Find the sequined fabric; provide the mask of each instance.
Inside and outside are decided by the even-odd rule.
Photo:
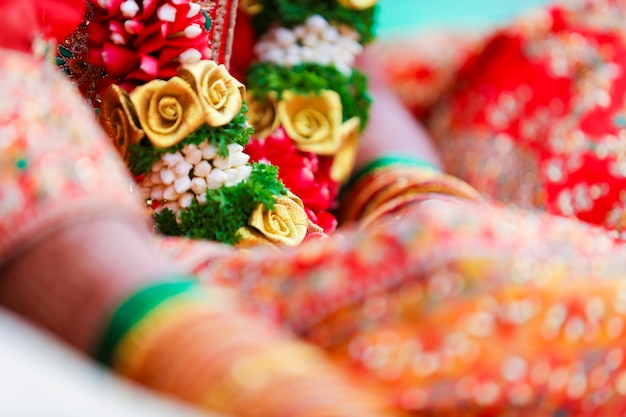
[[[122,164],[94,120],[93,115],[70,83],[66,80],[47,62],[43,62],[23,53],[0,50],[0,264],[7,261],[25,246],[70,222],[74,222],[101,213],[123,216],[138,216],[132,221],[141,224],[141,207],[130,191],[130,183],[122,168]]]
[[[498,200],[528,208],[536,208],[598,224],[620,233],[624,228],[626,165],[624,149],[626,142],[626,119],[624,94],[626,83],[626,46],[623,22],[626,14],[626,3],[622,1],[602,0],[572,2],[533,13],[512,26],[495,34],[480,52],[470,57],[456,78],[453,90],[434,110],[430,127],[440,146],[448,171],[466,180],[480,191]]]
[[[366,382],[385,388],[398,407],[423,415],[452,416],[539,416],[620,415],[626,408],[626,364],[622,340],[626,318],[624,277],[626,249],[601,230],[576,221],[472,203],[453,205],[424,205],[396,220],[385,222],[373,230],[353,230],[324,241],[313,241],[283,253],[248,250],[196,267],[203,281],[236,288],[250,309],[274,319],[327,351],[332,359]]]

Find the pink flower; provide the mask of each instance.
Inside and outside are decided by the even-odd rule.
[[[200,6],[188,0],[90,0],[94,10],[94,15],[88,29],[90,54],[87,59],[89,63],[102,67],[107,75],[100,83],[98,90],[102,91],[112,83],[120,84],[129,89],[157,78],[166,79],[173,77],[182,61],[206,59],[211,57],[208,32],[204,29],[205,17],[200,11]]]
[[[251,157],[251,161],[267,162],[279,167],[279,177],[287,187],[303,201],[307,213],[311,221],[323,228],[326,233],[331,233],[337,228],[337,220],[328,210],[332,209],[338,193],[339,185],[329,177],[332,164],[332,158],[319,156],[313,153],[299,151],[292,140],[287,135],[281,126],[275,132],[263,139],[253,139],[246,147],[246,151]]]

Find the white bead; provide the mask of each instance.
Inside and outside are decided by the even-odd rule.
[[[181,208],[186,208],[190,207],[195,197],[194,194],[190,193],[186,193],[182,195],[178,198],[178,203]]]
[[[184,159],[183,155],[179,152],[178,151],[174,153],[167,153],[162,155],[161,159],[167,167],[168,166],[172,166],[176,164],[178,162],[183,160]]]
[[[157,201],[163,200],[164,188],[161,184],[156,186],[152,187],[151,191],[150,196],[153,200],[159,200]]]
[[[196,177],[191,180],[191,191],[197,195],[200,195],[205,193],[207,189],[207,183],[205,179],[205,178]]]
[[[241,145],[236,143],[230,143],[232,144],[227,145],[227,147],[229,154],[234,153],[238,153],[243,151],[244,149],[245,148]]]
[[[233,167],[237,167],[245,164],[249,161],[250,157],[249,155],[242,152],[237,152],[239,153],[234,153],[230,155],[232,165]]]
[[[301,39],[307,32],[306,28],[304,26],[300,25],[293,28],[293,32],[297,39]]]
[[[150,178],[151,181],[153,185],[163,184],[160,176],[160,170],[159,172],[155,172],[151,173]]]
[[[202,155],[202,158],[206,160],[212,160],[217,154],[217,150],[215,146],[211,144],[204,142],[200,147]],[[201,146],[205,144],[207,145],[203,146]]]
[[[252,171],[252,166],[248,165],[243,165],[236,168],[236,169],[238,173],[238,179],[242,181],[244,181],[248,179]]]
[[[351,54],[347,53],[335,53],[334,57],[337,61],[347,65],[352,67],[355,63],[355,56]]]
[[[342,49],[351,54],[359,54],[362,52],[363,48],[359,43],[350,39],[346,37],[342,37],[337,43]]]
[[[311,48],[315,48],[320,42],[320,38],[319,37],[316,33],[312,32],[308,32],[303,36],[302,41],[301,41],[303,45]]]
[[[160,174],[161,183],[165,185],[169,185],[173,183],[176,178],[175,172],[168,168],[166,168],[161,170],[159,174]]]
[[[195,165],[199,163],[202,159],[202,152],[198,149],[194,149],[192,152],[188,153],[185,157],[185,161],[193,165]]]
[[[291,55],[295,55],[299,56],[300,54],[300,52],[301,46],[300,46],[296,44],[292,44],[292,45],[286,48],[285,51],[285,52],[287,56]]]
[[[352,72],[353,70],[351,66],[344,63],[336,63],[335,66],[338,71],[347,76],[349,76]]]
[[[207,200],[206,194],[196,195],[196,200],[201,204],[206,204]]]
[[[313,15],[308,18],[305,23],[307,29],[314,32],[318,33],[322,33],[326,28],[329,24],[322,16],[318,15]]]
[[[179,196],[175,189],[173,184],[166,187],[163,192],[163,199],[167,200],[168,201],[172,201],[177,200]]]
[[[261,60],[273,62],[278,62],[284,59],[285,54],[283,50],[279,48],[273,47],[274,48],[268,50],[264,55],[259,57],[260,59]]]
[[[334,26],[327,26],[321,35],[322,35],[322,38],[330,42],[334,42],[338,40],[340,36],[338,31],[337,30]]]
[[[174,187],[175,191],[179,194],[183,194],[191,188],[191,179],[187,176],[184,176],[177,178],[174,183]]]
[[[225,185],[229,186],[236,185],[239,181],[238,176],[238,172],[236,169],[231,168],[224,170],[225,175],[226,174],[227,178],[225,184]]]
[[[192,169],[194,165],[184,160],[179,162],[174,166],[173,171],[176,175],[178,177],[183,176],[187,176]]]
[[[171,201],[167,203],[160,207],[161,210],[166,209],[168,209],[174,212],[175,213],[177,213],[180,207],[177,201]]]
[[[199,177],[205,177],[208,175],[212,168],[211,164],[208,161],[204,160],[200,162],[194,167],[193,174],[194,176]]]
[[[299,55],[288,55],[282,60],[282,64],[288,67],[292,67],[301,64],[301,60]]]
[[[224,157],[218,156],[213,159],[213,165],[215,168],[224,169],[230,168],[232,165],[230,159],[230,157]]]
[[[266,54],[269,50],[275,47],[275,45],[271,42],[262,40],[257,43],[254,47],[254,51],[257,56],[261,56]]]
[[[215,168],[206,176],[207,186],[210,189],[215,189],[221,187],[225,183],[227,179],[227,175],[220,169]]]
[[[153,172],[158,172],[163,168],[164,164],[162,160],[159,160],[152,165],[151,170]]]
[[[326,48],[321,48],[321,49],[317,51],[314,61],[315,62],[321,65],[329,65],[331,62],[331,55],[324,49]]]
[[[192,144],[186,144],[181,150],[182,155],[185,156],[197,149],[198,149],[196,145]]]
[[[314,61],[315,57],[315,54],[312,48],[308,47],[304,47],[300,48],[300,60],[303,62],[309,62]]]
[[[277,44],[283,47],[288,47],[296,42],[296,36],[290,29],[280,27],[275,30],[274,37]]]

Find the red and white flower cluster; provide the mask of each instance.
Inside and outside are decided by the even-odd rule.
[[[208,33],[205,29],[206,18],[201,10],[201,6],[189,0],[90,0],[93,6],[94,14],[88,28],[89,63],[103,68],[106,73],[100,84],[101,91],[114,82],[127,90],[155,79],[168,79],[176,75],[176,71],[180,64],[189,64],[211,57]]]

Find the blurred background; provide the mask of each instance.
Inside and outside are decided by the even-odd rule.
[[[480,29],[486,29],[501,24],[534,7],[555,3],[556,0],[404,0],[378,0],[380,5],[378,35],[384,37],[406,34],[407,31],[418,31],[446,27]]]

